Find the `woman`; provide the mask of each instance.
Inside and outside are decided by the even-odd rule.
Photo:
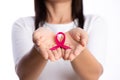
[[[13,52],[16,66],[16,70],[18,77],[19,75],[20,80],[73,80],[98,80],[101,75],[103,71],[103,69],[102,65],[104,61],[104,55],[106,52],[106,30],[103,22],[99,17],[88,15],[90,16],[84,16],[83,13],[83,5],[82,0],[34,0],[35,4],[35,17],[28,17],[17,20],[13,26],[12,34],[13,48]],[[71,48],[72,49],[64,49],[60,47],[54,50],[49,49],[57,45],[56,44],[54,40],[55,36],[58,32],[63,32],[66,36],[66,40],[64,44],[65,45]],[[65,37],[61,36],[58,40],[63,40]]]

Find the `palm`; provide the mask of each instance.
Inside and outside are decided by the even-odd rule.
[[[78,28],[73,29],[65,33],[66,37],[66,40],[64,44],[67,46],[69,46],[72,48],[70,49],[65,50],[63,48],[62,50],[59,48],[55,50],[51,50],[49,49],[57,45],[55,41],[55,34],[53,32],[46,28],[42,28],[42,27],[38,29],[34,32],[33,37],[34,44],[35,42],[36,44],[39,48],[44,58],[45,57],[47,59],[51,59],[53,62],[53,60],[58,59],[62,57],[62,53],[63,54],[63,58],[67,60],[73,60],[76,56],[80,54],[83,49],[84,49],[86,44],[84,42],[88,41],[87,40],[87,36],[85,32]],[[61,37],[61,41],[63,38],[64,37]],[[55,59],[54,58],[55,56]]]
[[[75,57],[81,53],[81,50],[82,52],[84,48],[85,48],[87,40],[87,35],[85,31],[84,31],[80,28],[75,28],[65,33],[66,37],[66,39],[65,44],[71,47],[71,50],[66,50],[66,52],[64,54],[64,59],[68,60],[72,60],[76,58]]]
[[[66,34],[67,38],[66,36],[66,43],[69,44],[72,49],[74,55],[78,55],[82,50],[82,49],[85,47],[81,45],[80,42],[76,41],[70,34],[68,31]]]
[[[39,48],[42,54],[42,56],[46,58],[47,59],[52,59],[50,60],[55,61],[55,56],[58,60],[59,57],[60,59],[61,53],[59,48],[56,52],[56,50],[52,52],[50,49],[52,47],[56,45],[54,40],[55,34],[53,32],[46,28],[40,28],[34,32],[33,37],[34,35],[33,40]]]

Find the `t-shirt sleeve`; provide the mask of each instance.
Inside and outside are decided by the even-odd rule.
[[[14,60],[15,64],[17,64],[23,56],[29,52],[32,48],[34,44],[33,45],[32,36],[32,32],[33,32],[31,27],[30,26],[25,24],[24,20],[21,18],[16,21],[15,22],[13,25],[12,30],[12,42],[13,52]]]
[[[86,31],[88,32],[88,36],[89,40],[88,38],[88,43],[87,47],[95,58],[104,66],[105,65],[105,61],[107,50],[107,26],[104,20],[101,18],[97,16],[96,16],[92,18],[91,19],[91,20],[86,23],[89,24],[85,26],[89,28],[86,28]]]

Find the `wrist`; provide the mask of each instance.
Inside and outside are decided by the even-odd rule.
[[[86,47],[83,49],[82,50],[72,61],[71,59],[71,63],[73,63],[79,60],[81,57],[80,57],[83,52],[84,54],[84,52],[86,49]]]

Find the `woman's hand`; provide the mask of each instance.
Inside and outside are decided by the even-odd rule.
[[[74,40],[78,42],[83,46],[87,46],[86,45],[88,41],[88,37],[87,32],[86,33],[83,29],[79,28],[73,28],[75,29],[71,29],[69,32],[69,33]]]
[[[75,28],[65,33],[66,37],[65,45],[72,47],[70,48],[72,49],[63,50],[62,48],[63,58],[66,60],[71,60],[71,61],[75,59],[85,48],[88,40],[88,36],[86,32],[82,29],[80,28]]]
[[[35,44],[35,46],[37,50],[42,56],[44,59],[48,60],[48,59],[52,61],[58,60],[58,59],[62,57],[61,49],[59,48],[55,50],[51,51],[50,48],[56,45],[54,40],[55,34],[47,28],[39,27],[41,28],[38,28],[35,32],[34,30],[33,37],[33,41]]]

